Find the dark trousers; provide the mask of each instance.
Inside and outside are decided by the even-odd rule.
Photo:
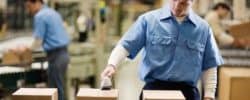
[[[49,66],[48,67],[48,75],[49,87],[52,88],[57,88],[58,90],[58,96],[59,100],[66,100],[65,95],[66,95],[64,89],[65,91],[65,84],[64,86],[65,80],[65,75],[69,62],[69,57],[67,49],[67,47],[61,47],[53,50],[48,51],[47,54]]]
[[[143,90],[180,90],[183,94],[185,96],[186,100],[200,100],[200,95],[198,89],[195,87],[193,87],[185,83],[179,82],[181,83],[177,82],[171,82],[161,81],[157,80],[159,81],[149,82],[151,83],[146,83],[144,87],[143,86]],[[141,100],[143,100],[143,92],[141,92],[140,99]]]

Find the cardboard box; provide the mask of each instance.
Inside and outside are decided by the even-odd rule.
[[[250,47],[250,28],[249,30],[250,26],[250,22],[246,22],[248,23],[237,24],[239,25],[234,25],[229,28],[229,32],[233,37],[237,39],[246,41],[246,47]]]
[[[12,94],[12,100],[58,100],[58,96],[57,89],[47,88],[22,88],[16,91],[16,92]]]
[[[250,32],[249,28],[250,26],[250,22],[246,22],[248,23],[237,24],[239,25],[234,25],[229,28],[229,33],[233,35],[235,37],[245,38],[246,36],[249,37],[250,37]]]
[[[220,69],[219,84],[219,100],[250,100],[250,68],[230,67],[223,67]]]
[[[31,64],[33,59],[32,58],[32,51],[28,49],[29,50],[26,50],[20,54],[21,65],[22,64],[27,65],[30,65]]]
[[[185,100],[185,98],[181,91],[158,91],[148,90],[144,90],[143,93],[143,100]]]
[[[80,89],[77,95],[77,100],[117,100],[118,96],[118,90],[108,90],[92,89],[82,89],[84,88]]]
[[[10,50],[10,51],[5,52],[3,55],[3,57],[2,64],[7,65],[14,65],[23,66],[30,65],[32,62],[32,51],[30,50],[26,50],[22,52],[18,52]]]
[[[16,53],[12,52],[5,52],[3,55],[3,57],[2,64],[7,65],[17,64],[21,63],[21,62],[18,55]]]

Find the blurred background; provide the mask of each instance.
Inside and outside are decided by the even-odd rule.
[[[69,47],[70,59],[71,61],[66,76],[66,90],[68,100],[75,100],[75,96],[79,88],[84,87],[99,88],[100,80],[100,72],[105,68],[109,55],[114,47],[121,37],[136,19],[140,15],[148,11],[160,8],[168,2],[168,0],[43,0],[47,5],[60,13],[63,19],[65,27],[70,37],[71,41]],[[22,59],[24,59],[32,63],[24,66],[16,63],[23,63],[16,56],[8,52],[8,49],[18,45],[31,45],[31,41],[33,41],[32,35],[33,19],[27,12],[25,8],[25,0],[0,0],[0,86],[0,100],[11,100],[11,94],[18,89],[22,87],[47,87],[47,77],[46,70],[48,66],[45,52],[40,48],[27,53]],[[217,97],[223,100],[250,100],[249,92],[250,94],[250,53],[249,49],[250,45],[250,0],[194,0],[193,8],[201,17],[206,18],[216,4],[220,2],[223,2],[229,5],[231,9],[230,13],[227,17],[220,21],[220,29],[232,38],[238,41],[237,43],[223,43],[228,41],[227,38],[216,38],[217,42],[220,47],[220,51],[225,61],[225,65],[221,66],[218,71],[219,75],[219,80]],[[119,100],[137,100],[144,83],[139,80],[137,66],[140,60],[140,55],[133,61],[127,60],[119,67],[118,72],[115,76],[114,80],[115,88],[119,89]],[[87,27],[83,30],[86,34],[84,35],[80,35],[81,27]],[[199,84],[200,90],[202,90],[202,86]],[[226,99],[222,97],[228,97]],[[231,80],[226,80],[228,78]]]

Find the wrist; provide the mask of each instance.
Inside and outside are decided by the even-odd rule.
[[[117,68],[117,66],[113,64],[108,64],[108,67],[112,67],[115,71]]]

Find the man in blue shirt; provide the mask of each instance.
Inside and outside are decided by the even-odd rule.
[[[143,89],[146,90],[181,90],[187,100],[200,100],[200,96],[198,91],[196,87],[198,81],[202,75],[202,72],[204,77],[205,93],[204,100],[213,100],[216,88],[217,80],[217,71],[216,67],[223,64],[223,60],[220,54],[214,39],[212,31],[209,26],[208,23],[201,18],[195,13],[193,12],[191,7],[193,3],[193,0],[169,0],[169,5],[164,6],[163,8],[148,12],[140,16],[131,28],[127,32],[122,38],[119,43],[116,47],[112,52],[110,57],[106,68],[101,75],[103,79],[106,77],[110,77],[114,74],[119,63],[127,57],[131,59],[135,58],[139,51],[143,49],[142,56],[142,61],[140,64],[140,78],[146,83]]]
[[[43,4],[43,0],[26,0],[26,6],[30,14],[34,16],[34,20],[33,23],[34,27],[33,35],[35,39],[34,43],[33,44],[32,49],[36,48],[42,45],[43,48],[47,54],[49,66],[48,67],[48,74],[49,86],[53,88],[58,88],[59,100],[65,100],[64,83],[64,77],[67,67],[69,63],[69,57],[67,49],[67,47],[70,41],[65,29],[63,25],[63,21],[62,18],[59,13],[54,10]]]

